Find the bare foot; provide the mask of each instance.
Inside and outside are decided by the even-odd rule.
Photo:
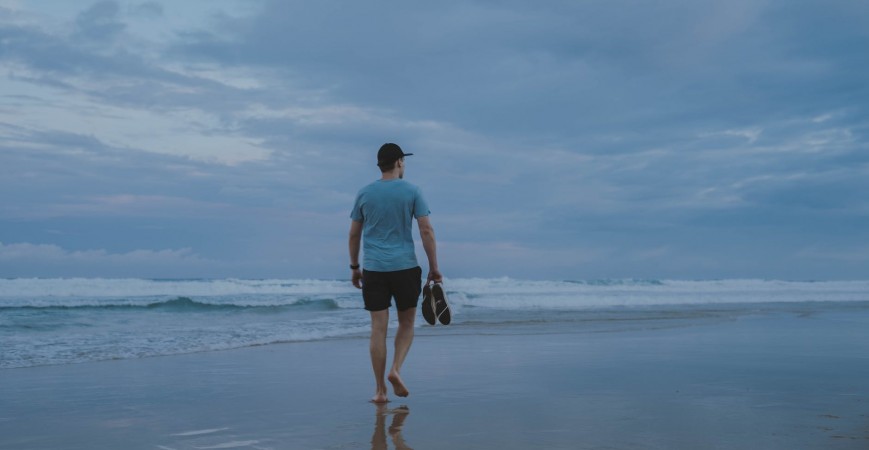
[[[392,385],[395,395],[402,397],[406,397],[410,394],[407,388],[406,388],[397,372],[391,372],[387,378]]]
[[[372,397],[371,402],[377,404],[384,404],[390,401],[387,398],[386,388],[384,387],[381,389],[377,389],[375,396]]]
[[[386,396],[386,385],[379,385],[374,391],[374,397],[371,397],[371,403],[389,403],[389,399]]]

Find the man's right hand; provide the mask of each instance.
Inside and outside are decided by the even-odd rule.
[[[437,283],[441,283],[443,281],[443,277],[441,273],[440,273],[438,269],[430,269],[429,273],[428,274],[426,284],[430,284],[433,281]]]

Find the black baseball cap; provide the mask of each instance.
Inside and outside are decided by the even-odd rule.
[[[398,145],[393,143],[386,143],[381,146],[377,154],[378,161],[377,165],[381,166],[390,164],[406,156],[414,155],[411,153],[404,153]]]

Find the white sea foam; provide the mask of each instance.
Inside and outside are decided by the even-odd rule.
[[[674,305],[736,304],[755,303],[869,301],[869,281],[798,282],[771,280],[724,280],[702,281],[643,280],[559,281],[531,281],[503,278],[499,279],[472,279],[454,280],[446,284],[451,295],[450,300],[459,307],[466,306],[511,310],[532,309],[582,309],[608,307]]]
[[[680,305],[684,304],[855,301],[869,301],[869,281],[839,281],[803,282],[768,280],[722,280],[700,281],[655,280],[541,281],[517,280],[508,278],[491,279],[455,279],[444,282],[448,292],[457,304],[509,309],[534,308],[580,308],[614,306]],[[0,279],[0,307],[29,306],[39,307],[58,306],[144,306],[181,297],[193,298],[200,304],[247,306],[281,306],[297,304],[302,301],[332,299],[339,308],[357,308],[359,293],[347,280],[246,280],[236,279],[202,280],[87,279],[73,278],[68,279]]]
[[[15,279],[0,279],[0,298],[9,297],[70,297],[111,298],[152,297],[169,295],[180,296],[227,296],[275,294],[304,295],[315,295],[352,292],[356,290],[348,281],[326,280],[254,280],[232,279],[202,280],[158,280],[136,279],[72,278],[43,279],[33,278],[17,278]]]
[[[259,443],[261,441],[255,440],[250,440],[246,441],[234,441],[228,442],[207,446],[198,446],[194,448],[201,449],[223,449],[236,448],[249,447]]]
[[[359,291],[346,280],[236,280],[46,279],[0,279],[0,368],[6,368],[188,353],[341,337],[364,337],[370,328]],[[569,326],[592,327],[595,320],[606,322],[667,317],[693,317],[689,314],[660,314],[683,309],[708,309],[705,305],[729,305],[727,311],[752,311],[756,304],[768,304],[762,310],[786,303],[822,305],[826,308],[867,307],[846,302],[869,302],[869,281],[792,282],[788,281],[746,280],[683,281],[663,280],[530,281],[502,278],[494,279],[449,279],[444,282],[453,310],[453,325],[442,332],[474,333],[475,327],[509,324],[560,322]]]
[[[217,432],[229,430],[228,426],[223,428],[208,429],[202,430],[197,430],[171,434],[171,436],[177,436],[181,437],[196,436],[215,433]]]

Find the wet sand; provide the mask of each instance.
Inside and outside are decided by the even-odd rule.
[[[522,334],[483,334],[458,322],[448,335],[427,328],[417,336],[402,375],[410,390],[409,398],[395,398],[385,407],[368,403],[374,389],[365,339],[357,338],[276,345],[219,352],[0,371],[0,449],[288,449],[449,448],[514,449],[539,448],[596,449],[867,449],[869,440],[869,316],[842,312],[805,315],[790,313],[765,314],[715,322],[680,322],[681,326],[604,332],[576,332],[544,323],[521,329]]]

